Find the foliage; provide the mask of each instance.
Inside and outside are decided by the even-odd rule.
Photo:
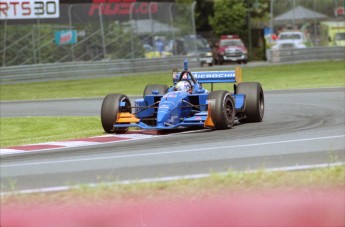
[[[197,30],[200,31],[211,31],[212,29],[209,23],[208,19],[208,15],[213,15],[213,2],[209,1],[204,1],[201,0],[197,1],[195,17],[196,17],[195,21]]]
[[[175,4],[172,8],[174,17],[173,21],[174,27],[175,27],[179,28],[180,32],[179,32],[181,36],[194,34],[192,33],[195,32],[191,29],[193,28],[193,23],[187,23],[192,21],[192,16],[191,5],[189,4],[193,3],[193,1],[187,0],[183,1],[177,1],[178,4]]]
[[[7,26],[2,29],[2,34],[0,37],[1,50],[5,49],[4,43],[6,43],[5,61],[5,65],[14,65],[29,64],[46,63],[63,62],[75,60],[80,61],[99,60],[105,58],[116,59],[131,58],[130,52],[133,47],[135,57],[138,58],[144,57],[144,50],[138,37],[134,35],[131,30],[115,22],[104,22],[104,28],[105,44],[107,52],[105,57],[103,53],[102,33],[98,22],[85,24],[81,23],[73,25],[77,31],[85,31],[86,37],[78,37],[78,42],[72,46],[70,44],[57,46],[54,39],[54,32],[62,29],[50,24],[28,25],[15,25]],[[3,54],[1,53],[0,65],[3,65]],[[5,35],[6,33],[6,42],[4,42]]]
[[[209,21],[208,16],[213,15],[214,11],[213,6],[213,1],[197,0],[176,0],[176,3],[185,4],[191,4],[194,2],[196,2],[195,13],[195,24],[197,32],[197,33],[200,31],[211,31],[212,29],[209,23]]]
[[[138,36],[134,34],[133,30],[127,29],[119,24],[115,23],[112,23],[108,25],[106,39],[106,43],[108,51],[107,54],[108,54],[107,58],[113,59],[134,58],[144,58],[144,49]]]
[[[214,15],[209,17],[209,22],[212,27],[215,34],[219,36],[223,34],[237,34],[241,35],[243,33],[243,29],[245,25],[246,10],[242,1],[232,0],[214,0]]]
[[[1,49],[3,51],[5,51],[5,55],[1,54],[1,66],[4,60],[7,65],[16,65],[25,64],[46,63],[50,61],[57,49],[56,45],[54,45],[54,32],[53,27],[42,24],[40,26],[34,25],[9,25],[2,28],[2,36],[0,37]],[[5,56],[5,59],[2,57]]]
[[[133,45],[133,57],[138,58],[144,57],[144,50],[137,36],[135,36],[130,28],[122,25],[116,22],[106,21],[104,24],[104,29],[105,55],[104,57],[103,49],[102,32],[99,27],[99,23],[90,23],[86,25],[79,24],[79,30],[84,30],[88,36],[84,39],[86,40],[81,40],[82,45],[78,44],[74,45],[74,52],[75,60],[79,61],[100,60],[104,58],[107,59],[122,59],[131,58],[132,43]]]
[[[270,16],[270,0],[251,0],[247,1],[247,8],[250,9],[250,19],[251,27],[254,28],[262,28],[267,27],[269,26]]]

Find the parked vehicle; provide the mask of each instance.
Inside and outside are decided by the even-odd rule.
[[[278,38],[276,41],[276,44],[271,48],[274,49],[285,49],[302,48],[306,48],[306,43],[307,41],[305,36],[303,32],[299,31],[284,31],[279,33]]]
[[[145,58],[156,58],[163,57],[172,56],[172,53],[171,52],[155,50],[151,45],[147,44],[143,44],[143,47],[145,51],[144,56],[145,54]]]
[[[321,44],[325,46],[345,46],[345,22],[343,21],[328,21],[326,22],[321,22]]]
[[[185,36],[184,39],[185,48],[187,53],[187,56],[194,56],[195,60],[199,60],[201,65],[206,64],[210,66],[214,65],[213,64],[213,59],[212,50],[208,43],[206,39],[200,35],[191,35],[189,36]]]
[[[217,64],[222,64],[226,62],[230,62],[245,63],[245,65],[248,61],[248,53],[247,49],[241,39],[236,35],[222,35],[219,41],[215,45],[215,47],[213,53],[214,62]]]

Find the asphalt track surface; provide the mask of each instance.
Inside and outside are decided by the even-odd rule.
[[[230,169],[237,170],[253,170],[261,168],[272,168],[302,166],[345,161],[345,88],[327,88],[319,89],[265,92],[265,114],[264,121],[260,123],[242,124],[236,124],[232,129],[219,131],[203,130],[184,131],[155,137],[149,139],[75,148],[70,148],[32,153],[6,156],[1,158],[1,176],[2,192],[8,191],[15,182],[16,190],[27,190],[65,186],[76,184],[86,184],[165,177],[203,174],[215,171],[223,172]],[[96,99],[16,102],[1,102],[1,117],[44,116],[98,116],[102,99]]]

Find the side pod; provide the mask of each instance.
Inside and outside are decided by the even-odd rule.
[[[212,121],[212,116],[211,112],[212,106],[215,106],[215,100],[208,100],[208,112],[207,117],[204,123],[204,127],[208,128],[212,128],[216,127],[214,125],[213,119]]]

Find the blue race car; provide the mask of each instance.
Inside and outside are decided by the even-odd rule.
[[[232,127],[236,119],[241,123],[250,122],[261,122],[264,115],[264,93],[261,84],[256,82],[241,82],[242,78],[242,71],[238,66],[235,70],[227,71],[197,72],[192,72],[188,70],[188,64],[186,60],[184,63],[184,71],[180,72],[173,72],[173,80],[174,86],[170,86],[159,84],[148,84],[144,90],[143,98],[135,100],[135,104],[133,107],[128,96],[121,94],[109,94],[104,98],[101,109],[101,122],[106,133],[125,133],[129,127],[138,127],[142,129],[146,129],[163,130],[196,127],[216,129],[228,129]],[[224,90],[219,90],[213,91],[213,83],[234,83],[234,93]],[[211,93],[201,86],[206,83],[211,83]]]

